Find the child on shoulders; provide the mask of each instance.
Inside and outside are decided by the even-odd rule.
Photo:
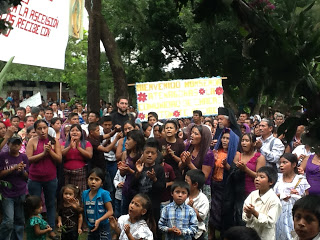
[[[257,171],[257,175],[255,179],[255,185],[257,190],[254,191],[249,194],[244,203],[242,218],[246,223],[246,227],[250,227],[255,229],[262,240],[276,240],[275,230],[275,226],[281,212],[281,203],[278,197],[275,193],[272,188],[277,181],[277,174],[276,170],[268,166],[264,166]]]

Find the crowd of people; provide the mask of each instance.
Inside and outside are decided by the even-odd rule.
[[[87,233],[87,239],[230,239],[280,239],[320,239],[320,153],[312,152],[312,148],[304,141],[304,126],[298,126],[294,138],[287,143],[283,135],[278,136],[277,129],[285,120],[285,116],[278,111],[268,118],[241,113],[236,117],[231,109],[220,107],[216,116],[202,116],[201,110],[193,110],[193,118],[171,119],[159,119],[156,112],[149,112],[147,122],[141,122],[125,97],[119,97],[115,108],[102,102],[100,112],[89,111],[79,102],[73,106],[63,103],[52,102],[47,106],[13,108],[9,98],[0,115],[0,167],[2,219],[0,227],[0,239],[23,239],[24,234],[30,239],[61,239],[78,239],[79,234]]]

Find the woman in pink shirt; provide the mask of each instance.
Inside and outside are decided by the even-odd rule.
[[[61,163],[62,159],[60,144],[55,139],[48,135],[48,125],[46,121],[41,119],[34,122],[34,127],[38,136],[30,139],[27,145],[26,153],[28,157],[30,166],[29,169],[29,173],[28,188],[30,195],[36,195],[40,197],[43,189],[45,199],[45,203],[47,210],[47,221],[50,227],[54,230],[55,226],[55,215],[56,209],[55,205],[57,184],[57,175],[56,164]],[[57,235],[52,230],[49,235],[51,239],[57,239]]]
[[[73,124],[70,129],[70,131],[67,137],[66,142],[62,143],[62,154],[64,157],[64,174],[65,184],[72,184],[78,187],[81,193],[85,190],[87,185],[86,180],[86,167],[85,167],[87,159],[92,159],[93,150],[92,146],[90,142],[85,140],[80,124]]]

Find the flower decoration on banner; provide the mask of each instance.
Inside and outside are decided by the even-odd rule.
[[[175,117],[179,117],[180,116],[180,112],[177,110],[176,109],[173,113],[174,118]]]
[[[202,95],[206,94],[205,93],[205,89],[204,88],[200,88],[199,90],[199,94]]]
[[[141,93],[139,93],[137,98],[139,102],[143,102],[147,101],[147,94],[145,93],[139,92]]]
[[[224,92],[222,87],[217,87],[215,90],[216,94],[218,95],[222,95],[223,93]]]
[[[141,113],[139,113],[138,116],[138,118],[142,120],[145,119],[145,114]]]

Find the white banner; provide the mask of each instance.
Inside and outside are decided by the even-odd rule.
[[[138,118],[143,121],[147,121],[147,114],[152,111],[157,112],[159,119],[177,118],[186,117],[192,117],[193,113],[193,110],[201,110],[203,115],[216,115],[218,108],[223,106],[223,96],[222,79],[219,77],[214,77],[210,78],[202,78],[183,80],[179,80],[156,82],[136,83],[136,87],[138,111]]]
[[[22,0],[21,4],[14,8],[12,8],[10,14],[2,15],[1,18],[9,21],[12,25],[13,29],[8,31],[6,35],[0,35],[0,60],[7,61],[13,56],[15,56],[14,63],[32,65],[60,69],[64,69],[65,59],[65,52],[68,40],[69,14],[70,0]]]
[[[32,107],[36,107],[40,105],[41,103],[42,105],[41,95],[39,91],[38,93],[27,99],[20,103],[19,106],[22,107],[26,108],[28,106]]]

